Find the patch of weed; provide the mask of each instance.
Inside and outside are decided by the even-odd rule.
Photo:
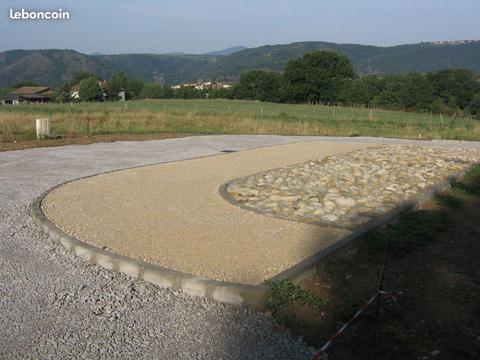
[[[464,203],[462,199],[459,197],[451,193],[440,193],[442,194],[437,194],[435,197],[435,201],[436,201],[438,205],[445,206],[451,208],[458,208],[462,207]]]
[[[476,165],[470,169],[460,181],[453,182],[451,185],[452,190],[461,193],[466,194],[470,194],[480,196],[480,165]]]
[[[268,281],[267,284],[268,287],[266,296],[264,300],[264,304],[265,308],[270,309],[275,316],[281,307],[290,304],[310,305],[316,309],[323,309],[327,304],[320,298],[313,293],[313,291],[304,289],[294,284],[287,279],[277,281]]]
[[[467,180],[477,179],[477,181],[480,177],[480,164],[477,164],[467,171],[464,178]]]

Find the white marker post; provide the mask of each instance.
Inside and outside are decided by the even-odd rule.
[[[49,120],[48,118],[44,118],[42,119],[36,119],[36,130],[37,140],[49,135]]]

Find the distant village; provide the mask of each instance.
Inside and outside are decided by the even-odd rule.
[[[179,84],[171,86],[172,89],[191,88],[198,90],[215,89],[230,89],[233,85],[234,83],[221,82],[207,81],[209,82],[205,82],[189,83]]]

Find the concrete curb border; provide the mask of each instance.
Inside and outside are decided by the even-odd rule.
[[[275,281],[284,279],[288,279],[294,283],[297,283],[314,275],[321,265],[321,260],[328,255],[348,245],[360,237],[381,227],[391,221],[421,205],[446,189],[450,187],[453,182],[463,177],[468,170],[474,166],[470,166],[465,170],[449,176],[443,181],[434,185],[428,186],[412,199],[403,203],[375,219],[365,224],[358,227],[353,231],[336,242],[293,266],[272,277],[267,281]],[[221,186],[219,191],[222,197],[230,203],[248,211],[250,211],[262,216],[267,216],[264,214],[256,211],[242,205],[237,202],[230,196],[226,190],[227,183]],[[321,223],[317,223],[298,221],[299,222],[321,226],[326,226]],[[280,217],[272,217],[286,221],[297,221]],[[343,227],[335,227],[338,228],[345,228]]]
[[[71,181],[69,181],[55,186],[45,192],[35,199],[30,207],[30,215],[43,232],[53,240],[61,244],[75,255],[89,262],[110,270],[123,273],[149,282],[159,286],[179,289],[190,295],[204,297],[225,303],[257,309],[261,307],[262,299],[266,290],[266,284],[254,285],[245,285],[208,279],[154,265],[102,249],[83,242],[65,233],[47,218],[41,208],[42,201],[49,193]]]
[[[429,199],[435,194],[447,188],[451,182],[463,176],[467,170],[449,177],[443,182],[434,186],[428,187],[416,198],[403,204],[373,221],[362,226],[326,248],[266,281],[257,285],[250,285],[219,281],[188,274],[151,264],[89,245],[65,233],[46,217],[41,208],[43,199],[51,192],[70,182],[105,174],[135,168],[158,165],[160,164],[153,164],[110,171],[64,182],[49,189],[35,199],[30,207],[30,214],[36,224],[52,239],[60,243],[69,251],[87,261],[107,269],[126,274],[149,282],[162,287],[168,287],[178,289],[190,295],[199,296],[229,304],[256,309],[262,309],[262,301],[267,289],[267,282],[284,279],[288,279],[295,283],[299,282],[315,273],[323,258],[349,244],[364,234],[381,226],[404,213],[409,211],[419,204]]]

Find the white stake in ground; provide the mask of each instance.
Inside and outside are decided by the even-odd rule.
[[[48,118],[44,118],[42,119],[36,119],[36,132],[37,140],[49,135],[49,120]]]

